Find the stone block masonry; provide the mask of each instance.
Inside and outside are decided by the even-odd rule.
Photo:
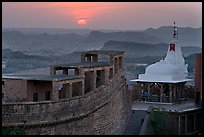
[[[81,62],[77,63],[57,65],[50,67],[51,76],[40,76],[36,77],[24,76],[18,81],[22,83],[24,79],[29,79],[22,88],[21,92],[25,93],[25,95],[18,95],[27,99],[26,101],[19,101],[17,102],[15,98],[10,101],[7,98],[2,105],[2,128],[17,127],[23,130],[25,134],[30,135],[119,135],[123,134],[131,113],[131,108],[132,104],[131,97],[132,95],[128,89],[124,75],[124,69],[123,64],[124,52],[114,51],[94,51],[96,50],[87,52],[81,54]],[[10,97],[18,91],[12,90],[11,95],[9,95],[9,87],[15,87],[7,76],[2,80],[7,80],[5,84],[10,83],[10,86],[6,85],[4,87],[4,92],[6,92],[6,96]],[[99,62],[98,54],[104,54],[109,56],[109,62]],[[70,77],[69,70],[74,70],[75,76]],[[33,95],[33,101],[32,98],[31,93],[39,93],[36,100]],[[60,71],[64,72],[61,76],[57,76],[56,71]],[[51,92],[48,97],[47,92]]]
[[[16,126],[21,127],[25,129],[25,133],[30,135],[31,134],[39,135],[48,134],[48,135],[55,134],[75,134],[80,135],[91,134],[96,135],[107,134],[122,134],[126,124],[131,112],[131,99],[130,95],[127,90],[124,78],[120,80],[120,77],[115,77],[111,83],[106,87],[104,87],[95,92],[91,92],[82,97],[77,97],[75,98],[62,100],[54,102],[30,103],[3,104],[2,108],[3,112],[2,117],[3,123],[2,127],[12,127]]]

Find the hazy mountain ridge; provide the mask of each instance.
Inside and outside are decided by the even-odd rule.
[[[53,56],[55,55],[49,56],[32,55],[28,55],[23,53],[19,51],[13,51],[9,49],[3,49],[2,52],[2,60],[6,62],[6,68],[2,70],[2,73],[12,73],[17,71],[24,70],[40,68],[49,67],[50,65],[63,64],[74,62],[79,62],[80,60],[80,52],[73,52],[69,54],[65,54],[60,56]]]
[[[118,41],[109,41],[105,43],[103,48],[101,49],[104,50],[120,50],[125,51],[125,56],[128,57],[134,57],[136,58],[148,56],[162,56],[166,55],[168,48],[168,44],[164,43],[156,44],[138,43],[134,42]],[[202,52],[202,49],[198,47],[194,47],[191,46],[187,47],[181,47],[182,51],[184,56],[188,56],[188,55]]]
[[[96,29],[80,28],[4,28],[3,27],[2,32],[9,31],[17,31],[21,32],[25,34],[38,34],[42,33],[55,34],[64,34],[73,33],[81,35],[88,35],[90,32],[95,31],[96,31]],[[116,32],[121,31],[123,30],[107,29],[98,29],[98,31],[107,32]]]
[[[80,34],[72,33],[75,31],[69,31],[65,34],[51,34],[46,32],[42,33],[25,33],[18,31],[12,31],[12,29],[5,29],[2,33],[2,47],[11,49],[14,51],[20,51],[27,54],[40,55],[48,55],[46,56],[55,55],[60,55],[70,53],[74,51],[88,50],[95,49],[99,49],[103,47],[106,42],[111,40],[118,41],[122,41],[142,43],[153,44],[165,43],[169,43],[172,38],[173,26],[164,26],[159,28],[155,29],[150,28],[143,31],[118,31],[112,32],[92,31],[88,34]],[[188,28],[179,28],[179,41],[183,47],[185,46],[189,46],[202,47],[202,27],[198,28],[192,28],[186,27]],[[89,31],[91,30],[86,30]]]
[[[160,39],[153,36],[150,36],[145,34],[141,32],[126,31],[124,32],[112,32],[108,33],[97,31],[92,31],[86,40],[88,42],[96,41],[98,40],[105,41],[114,40],[129,41],[136,42],[134,41],[140,42],[147,43],[154,42],[152,43],[159,41]]]
[[[202,27],[197,28],[185,27],[178,27],[178,39],[182,46],[191,46],[202,47]],[[166,42],[170,42],[172,40],[173,32],[173,26],[163,26],[156,29],[150,28],[143,31],[143,33],[149,35],[157,37],[160,37],[166,44]]]
[[[158,41],[162,41],[158,38],[153,36],[150,36],[141,32],[128,31],[120,32],[122,31],[116,32],[106,32],[96,31],[92,31],[84,42],[80,44],[81,46],[85,45],[85,46],[93,49],[97,49],[102,48],[105,42],[111,40],[129,41],[133,42],[148,43],[157,43]]]
[[[4,48],[9,48],[15,51],[20,51],[25,53],[29,53],[29,52],[33,54],[39,55],[43,54],[48,55],[58,55],[64,53],[64,54],[69,53],[78,49],[77,45],[87,37],[86,35],[81,35],[73,33],[65,34],[50,34],[46,33],[34,34],[25,34],[21,32],[15,31],[8,31],[6,32],[2,32],[3,49]]]

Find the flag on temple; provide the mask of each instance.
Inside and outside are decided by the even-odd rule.
[[[170,52],[171,50],[175,51],[175,44],[172,44],[171,42],[170,47]]]

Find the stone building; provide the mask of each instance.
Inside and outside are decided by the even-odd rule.
[[[2,80],[2,123],[3,129],[18,127],[23,130],[25,134],[103,134],[123,134],[127,121],[131,113],[131,95],[127,89],[126,80],[124,74],[124,52],[120,51],[113,51],[91,50],[93,51],[81,52],[81,62],[75,63],[55,65],[56,66],[50,66],[50,75],[18,74],[3,75]]]

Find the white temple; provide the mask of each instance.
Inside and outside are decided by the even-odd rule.
[[[184,58],[182,54],[181,48],[178,42],[176,35],[179,33],[177,33],[177,29],[174,25],[174,37],[172,41],[170,42],[168,50],[165,58],[160,60],[160,61],[148,66],[145,71],[145,74],[139,74],[139,75],[138,79],[130,80],[132,81],[151,82],[158,82],[171,83],[175,83],[182,82],[191,81],[191,79],[187,79],[188,72],[187,68],[188,66],[189,65],[185,64]]]
[[[143,95],[141,96],[145,97],[145,101],[156,102],[165,102],[170,103],[180,101],[185,98],[185,84],[187,81],[191,81],[193,80],[187,78],[188,74],[188,70],[187,69],[188,65],[186,64],[177,38],[178,32],[174,21],[174,27],[173,40],[170,42],[167,53],[165,58],[160,60],[160,61],[150,65],[146,68],[145,73],[146,74],[139,74],[139,75],[138,79],[129,80],[132,82],[137,82],[140,86],[141,87],[137,90]]]

